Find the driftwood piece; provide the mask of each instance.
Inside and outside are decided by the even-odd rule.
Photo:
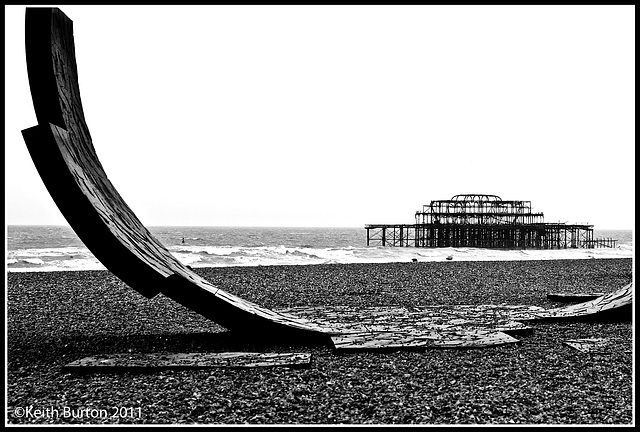
[[[563,292],[558,293],[548,293],[547,296],[548,299],[553,301],[569,303],[578,303],[593,300],[605,295],[605,293],[579,293]]]
[[[378,332],[367,332],[334,336],[332,340],[337,351],[393,350],[404,349],[449,348],[481,348],[519,342],[519,340],[503,332],[476,329],[474,330],[455,330],[436,332],[404,332],[400,331]]]
[[[543,320],[550,321],[575,320],[592,320],[615,321],[630,320],[632,315],[633,295],[633,283],[629,283],[618,290],[589,301],[577,304],[530,313],[522,312],[514,313],[512,316],[514,320],[527,321],[539,321]]]
[[[574,339],[565,341],[564,344],[581,352],[585,353],[606,354],[610,354],[615,351],[619,350],[618,341],[608,338],[584,338],[580,339]],[[625,352],[630,352],[630,350],[625,350]]]
[[[80,372],[84,373],[91,372],[126,372],[130,371],[145,372],[154,372],[160,370],[208,369],[213,368],[241,368],[278,367],[301,368],[310,366],[311,358],[311,353],[267,353],[245,352],[222,352],[217,353],[123,353],[104,356],[90,356],[70,363],[64,366],[63,372]]]
[[[523,323],[515,321],[511,318],[512,311],[543,311],[543,308],[531,306],[481,305],[453,305],[453,306],[395,307],[377,307],[355,308],[345,306],[325,307],[299,307],[286,309],[282,312],[293,313],[333,329],[336,333],[331,337],[335,350],[341,351],[415,349],[438,348],[482,348],[510,343],[517,343],[519,340],[510,335],[530,332],[531,328]]]

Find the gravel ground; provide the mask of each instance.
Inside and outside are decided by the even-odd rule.
[[[481,349],[431,349],[424,351],[371,352],[336,354],[329,345],[269,346],[239,338],[161,295],[148,301],[107,271],[7,273],[7,424],[85,423],[191,424],[477,424],[634,424],[632,323],[534,323],[531,335],[518,335],[519,344]],[[411,263],[211,268],[194,270],[227,291],[269,308],[329,305],[375,306],[461,304],[521,304],[551,307],[560,305],[545,298],[548,292],[611,292],[632,281],[632,259],[591,260]],[[226,369],[82,375],[59,372],[63,365],[88,355],[128,352],[210,352],[237,351],[312,352],[311,368]],[[612,337],[618,349],[608,354],[584,354],[561,343],[568,338]]]

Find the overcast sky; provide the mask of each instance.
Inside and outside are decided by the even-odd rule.
[[[528,200],[547,222],[591,223],[598,229],[633,229],[635,213],[635,6],[59,6],[73,22],[81,94],[86,118],[97,152],[112,183],[145,225],[330,226],[361,227],[368,223],[413,223],[415,212],[431,201],[468,193],[500,195],[504,200]],[[38,176],[20,132],[36,124],[24,57],[24,6],[5,6],[5,218],[7,224],[66,224]]]

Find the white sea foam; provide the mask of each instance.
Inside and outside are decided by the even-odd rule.
[[[101,264],[87,248],[77,247],[63,247],[61,248],[36,248],[8,251],[6,261],[7,271],[13,272],[36,271],[63,271],[86,270],[102,270],[106,268]]]

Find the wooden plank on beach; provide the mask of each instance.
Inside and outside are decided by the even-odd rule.
[[[607,293],[580,293],[562,292],[560,293],[548,293],[547,296],[548,299],[553,301],[571,303],[576,303],[583,302],[596,299],[599,297],[603,296]]]
[[[536,312],[543,312],[543,308],[532,306],[510,305],[444,305],[438,306],[404,307],[399,306],[381,307],[351,307],[345,306],[299,307],[282,310],[281,313],[293,313],[323,325],[332,325],[336,332],[330,337],[337,351],[385,350],[440,348],[479,348],[519,342],[509,334],[530,333],[532,328],[512,318],[512,314],[517,312],[529,315]]]
[[[480,348],[518,342],[511,334],[530,332],[530,327],[511,318],[511,314],[515,311],[531,313],[545,310],[539,307],[510,305],[450,305],[446,306],[401,307],[367,307],[363,308],[339,306],[313,307],[299,307],[286,310],[308,318],[320,323],[325,319],[333,325],[337,331],[331,338],[336,351],[386,350],[440,348]]]
[[[416,336],[406,332],[389,332],[367,332],[334,336],[331,337],[334,347],[338,351],[366,351],[373,350],[377,351],[386,350],[425,348],[429,342],[425,339],[418,339]]]
[[[512,318],[518,320],[546,320],[551,321],[558,320],[595,319],[626,320],[631,320],[631,309],[633,302],[633,283],[630,283],[616,291],[586,302],[545,310],[541,312],[537,312],[528,318],[525,314],[518,314]]]
[[[616,349],[614,341],[608,338],[585,338],[581,339],[574,339],[565,341],[564,344],[579,351],[584,353],[588,353],[609,354],[615,351]]]
[[[63,367],[63,372],[125,372],[129,371],[148,372],[171,369],[175,370],[221,368],[241,368],[278,367],[301,368],[310,366],[311,353],[267,353],[245,352],[220,352],[218,353],[121,353],[104,356],[91,356],[69,363]]]
[[[410,332],[422,334],[427,330],[437,331],[448,330],[456,328],[465,329],[477,328],[512,333],[523,333],[531,331],[530,327],[511,318],[514,313],[530,314],[544,311],[542,307],[514,305],[443,305],[441,306],[425,306],[407,307],[395,306],[365,307],[331,306],[299,307],[278,310],[282,313],[291,313],[328,327],[332,327],[334,335],[355,334],[365,332]]]
[[[503,332],[476,329],[472,330],[461,330],[456,329],[452,330],[436,332],[430,331],[422,334],[414,332],[367,332],[335,336],[331,338],[337,351],[372,351],[427,348],[482,348],[520,342],[519,340]]]

